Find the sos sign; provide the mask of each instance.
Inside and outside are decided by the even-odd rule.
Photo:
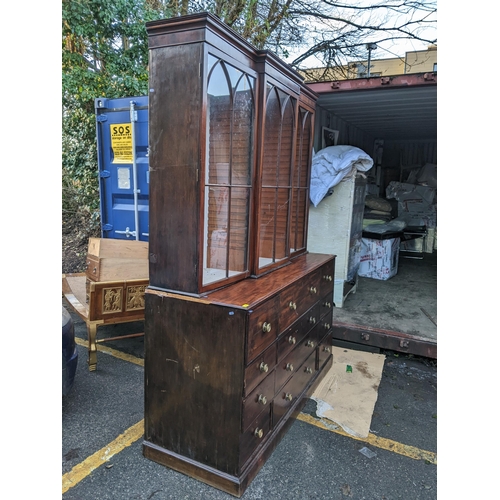
[[[125,123],[123,124],[110,124],[110,129],[111,147],[113,155],[113,159],[112,163],[132,163],[133,161],[131,123]]]

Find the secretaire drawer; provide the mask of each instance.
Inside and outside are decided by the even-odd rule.
[[[269,408],[270,405],[275,393],[275,371],[273,370],[249,395],[243,402],[243,407],[242,430],[246,430],[253,420],[263,411]]]
[[[279,334],[278,316],[279,298],[280,297],[276,296],[253,310],[249,316],[248,340],[247,349],[247,363],[251,362],[254,358],[273,342]]]
[[[333,295],[332,297],[333,290],[332,292],[328,292],[321,300],[319,305],[320,309],[320,317],[324,317],[327,313],[330,313],[330,317],[333,310]]]
[[[314,352],[317,346],[317,340],[311,337],[311,331],[303,339],[303,340],[296,345],[294,349],[277,364],[276,369],[276,389],[280,388],[287,380],[292,375],[297,371],[304,361],[313,352]]]
[[[312,306],[318,301],[321,296],[320,291],[320,272],[322,267],[301,279],[283,291],[280,295],[280,327],[281,331],[287,328],[298,319]]]
[[[330,331],[320,344],[318,350],[318,363],[317,368],[320,369],[332,353],[332,331]]]
[[[256,449],[264,440],[270,429],[271,418],[270,405],[269,408],[262,412],[240,436],[240,458],[239,463],[241,469]]]
[[[276,362],[276,343],[274,343],[250,363],[245,370],[244,391],[244,395],[245,397],[275,368]]]
[[[281,335],[278,341],[278,361],[280,360],[294,348],[296,344],[300,343],[309,330],[313,328],[320,319],[320,305],[316,304],[310,309]]]
[[[310,333],[311,339],[313,339],[317,346],[331,329],[331,319],[332,319],[331,315],[326,315],[322,318],[321,318],[314,328]]]
[[[322,297],[329,293],[333,295],[334,275],[334,269],[335,259],[333,259],[321,267],[319,271],[319,278],[320,296]]]
[[[289,408],[302,394],[304,389],[316,372],[316,352],[313,351],[292,377],[276,395],[273,401],[273,426],[275,426],[281,418],[285,415]]]

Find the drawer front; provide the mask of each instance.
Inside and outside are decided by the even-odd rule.
[[[335,258],[322,266],[319,271],[319,284],[320,296],[322,297],[328,294],[333,298],[334,274],[334,270]]]
[[[304,389],[316,372],[316,352],[312,352],[303,364],[285,385],[276,395],[273,401],[273,427],[277,424],[282,417],[286,414],[289,409],[302,394]]]
[[[244,396],[246,397],[274,368],[276,364],[276,343],[274,343],[246,367],[245,371],[244,390]]]
[[[311,333],[311,337],[317,345],[321,342],[327,333],[331,330],[332,326],[332,317],[329,315],[327,315],[320,319],[320,320],[315,326]]]
[[[328,359],[332,353],[332,336],[333,332],[331,330],[322,341],[319,345],[318,350],[318,359],[317,368],[320,369]]]
[[[322,298],[319,305],[320,309],[320,317],[322,318],[328,313],[332,314],[333,310],[333,292],[330,292]]]
[[[304,337],[302,341],[297,344],[294,349],[277,364],[276,369],[276,388],[280,388],[297,370],[302,364],[316,348],[317,342],[310,332]]]
[[[249,425],[255,420],[262,411],[269,411],[270,405],[275,393],[275,371],[273,370],[250,394],[243,403],[243,407],[242,430],[246,430]]]
[[[87,255],[86,266],[86,277],[90,280],[95,281],[99,281],[100,275],[100,260],[98,257]]]
[[[268,408],[258,416],[240,436],[240,460],[239,458],[240,471],[244,465],[256,449],[263,441],[269,432],[271,425],[271,417],[270,404]]]
[[[297,372],[295,376],[295,383],[294,390],[302,392],[308,384],[317,371],[316,366],[316,351],[310,355]]]
[[[316,304],[283,333],[278,340],[278,362],[293,349],[296,344],[300,343],[308,331],[312,329],[319,320],[320,316],[319,312],[320,308],[320,304]]]
[[[248,340],[247,347],[247,363],[251,362],[254,358],[271,344],[277,338],[279,331],[278,318],[279,298],[280,297],[276,296],[254,310],[249,316]]]
[[[280,329],[282,331],[290,326],[296,321],[310,308],[317,302],[320,297],[320,279],[322,267],[301,279],[284,290],[280,295]]]

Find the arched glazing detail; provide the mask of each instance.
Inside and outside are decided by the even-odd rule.
[[[210,54],[208,60],[209,73],[208,80],[206,127],[207,154],[205,168],[205,238],[203,261],[204,268],[203,286],[248,271],[249,224],[253,152],[252,146],[255,114],[255,103],[254,99],[255,83],[254,78]]]
[[[291,194],[291,170],[293,166],[292,154],[294,141],[295,127],[295,99],[278,88],[268,84],[266,90],[266,105],[263,147],[263,162],[262,187],[259,236],[259,269],[287,258],[289,254],[289,245],[288,234]]]
[[[297,131],[295,167],[293,172],[292,187],[292,200],[291,219],[290,242],[290,249],[291,253],[305,249],[306,245],[306,221],[308,212],[309,186],[309,156],[311,148],[312,116],[309,111],[300,108]]]

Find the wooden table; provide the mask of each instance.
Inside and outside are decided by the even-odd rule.
[[[144,293],[149,283],[149,279],[138,279],[111,281],[102,282],[89,280],[85,273],[62,274],[62,289],[63,295],[68,304],[86,323],[88,340],[88,363],[90,371],[95,371],[97,367],[97,343],[134,337],[143,336],[144,333],[108,338],[101,340],[97,340],[97,328],[103,325],[123,323],[144,320]]]

